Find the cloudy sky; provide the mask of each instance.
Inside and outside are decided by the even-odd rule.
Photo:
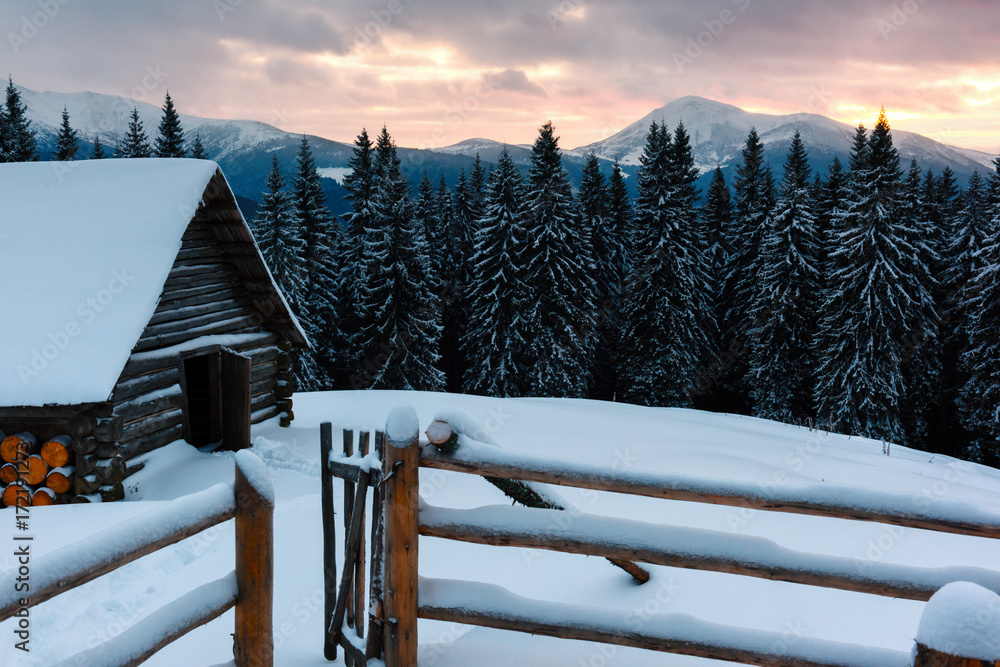
[[[1000,150],[1000,9],[994,0],[702,0],[364,0],[4,0],[0,5],[0,70],[27,88],[63,92],[90,91],[128,96],[160,104],[167,88],[183,113],[213,117],[258,119],[286,129],[349,142],[362,129],[387,125],[400,145],[423,147],[442,146],[479,135],[516,144],[530,142],[545,119],[553,119],[566,147],[583,145],[608,136],[673,99],[692,93],[766,113],[817,112],[848,122],[870,124],[883,104],[894,127],[920,132],[949,143],[995,152]]]

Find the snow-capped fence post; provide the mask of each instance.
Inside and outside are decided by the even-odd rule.
[[[239,594],[235,614],[234,655],[237,667],[271,667],[273,663],[273,533],[274,492],[269,473],[264,463],[254,454],[247,450],[242,450],[236,454],[235,492],[236,508],[235,534],[236,540],[236,577]]]
[[[924,608],[917,633],[915,667],[992,667],[1000,662],[1000,596],[988,589],[970,582],[961,581],[947,584],[935,593]]]
[[[384,656],[387,667],[410,667],[417,664],[417,648],[419,500],[419,422],[414,409],[406,403],[393,409],[387,419],[385,455],[383,460],[384,504],[384,569],[384,614],[386,627],[384,631]]]

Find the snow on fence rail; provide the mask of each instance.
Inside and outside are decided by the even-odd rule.
[[[335,659],[337,646],[345,647],[347,667],[366,665],[369,658],[384,657],[387,667],[416,665],[417,617],[567,638],[579,639],[756,665],[780,664],[798,667],[977,666],[985,656],[944,653],[939,638],[932,647],[918,642],[912,654],[810,639],[788,647],[768,633],[718,625],[680,614],[669,615],[638,633],[614,616],[616,612],[521,598],[501,588],[473,582],[419,579],[417,571],[418,535],[500,546],[534,548],[605,557],[642,580],[637,562],[737,574],[923,601],[955,583],[1000,592],[1000,572],[968,567],[923,568],[879,563],[860,572],[850,559],[793,551],[765,539],[715,531],[648,524],[639,521],[575,514],[572,522],[558,521],[559,498],[535,482],[629,494],[883,523],[990,538],[1000,538],[1000,516],[965,502],[939,500],[934,507],[915,507],[913,496],[820,485],[785,488],[766,494],[753,486],[662,474],[626,473],[506,451],[491,443],[477,442],[470,420],[455,411],[440,414],[426,431],[432,447],[420,448],[416,415],[409,406],[399,406],[390,414],[377,456],[368,455],[367,444],[354,456],[352,433],[345,431],[344,457],[332,457],[332,426],[323,424],[324,531],[327,549],[332,556],[332,475],[345,479],[346,562],[338,598],[332,583],[336,570],[333,559],[326,561],[328,620],[326,659]],[[420,503],[418,470],[420,466],[481,475],[527,508],[501,506],[462,510],[433,507]],[[367,642],[364,638],[363,588],[365,488],[373,487],[372,568]],[[1000,628],[1000,600],[997,596],[996,617]],[[961,640],[952,652],[963,653]],[[345,625],[345,610],[354,612]]]
[[[113,640],[67,659],[61,665],[96,664],[112,666],[138,665],[171,642],[236,606],[234,654],[237,667],[270,667],[273,663],[272,607],[274,498],[268,470],[257,456],[246,450],[236,453],[235,485],[222,484],[178,499],[38,559],[33,567],[31,596],[23,601],[14,586],[15,570],[0,580],[0,621],[17,616],[23,610],[42,603],[138,559],[230,519],[236,519],[236,569],[229,575],[200,587],[156,611]]]

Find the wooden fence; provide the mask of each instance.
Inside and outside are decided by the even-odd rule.
[[[332,457],[332,426],[323,424],[322,437],[324,534],[326,539],[327,613],[326,659],[335,659],[337,647],[344,647],[348,667],[381,656],[388,667],[411,667],[417,664],[417,618],[422,618],[758,665],[787,665],[793,667],[933,667],[995,665],[991,663],[942,654],[917,644],[916,663],[909,652],[882,650],[799,637],[790,645],[781,634],[731,629],[731,640],[720,639],[717,625],[711,633],[671,614],[638,630],[611,611],[597,621],[592,609],[525,599],[491,585],[417,578],[419,535],[495,546],[533,548],[604,557],[617,564],[644,563],[728,573],[914,600],[927,600],[945,584],[963,579],[1000,591],[1000,573],[973,568],[918,568],[875,563],[859,569],[853,559],[792,552],[772,543],[761,554],[761,539],[719,531],[712,540],[694,539],[690,529],[575,515],[572,521],[560,521],[554,510],[522,507],[491,508],[488,517],[475,510],[420,507],[418,468],[423,467],[472,474],[528,489],[533,482],[652,497],[883,523],[981,537],[1000,537],[1000,523],[955,520],[946,506],[941,512],[906,510],[903,497],[885,496],[882,511],[860,507],[849,498],[830,497],[821,501],[793,489],[763,493],[744,486],[717,484],[662,475],[625,473],[509,452],[470,439],[452,424],[436,421],[428,431],[432,447],[420,448],[416,417],[409,406],[400,406],[390,414],[385,433],[376,432],[377,458],[368,456],[367,433],[361,432],[358,455],[353,452],[353,432],[344,431],[344,457]],[[335,576],[332,476],[345,479],[345,564],[338,593],[332,583]],[[371,583],[365,641],[364,579],[366,491],[373,488]],[[503,599],[502,608],[470,601]],[[495,528],[499,516],[505,529]]]
[[[25,600],[14,594],[16,570],[0,581],[0,621],[25,615],[28,609],[141,558],[235,517],[236,547],[235,570],[228,575],[196,589],[147,616],[114,639],[65,660],[61,665],[137,666],[171,642],[214,619],[235,606],[234,656],[237,667],[272,667],[273,661],[272,601],[273,595],[273,491],[266,466],[252,452],[237,452],[234,486],[223,484],[172,501],[159,508],[113,527],[85,540],[38,558],[32,563],[30,597]]]

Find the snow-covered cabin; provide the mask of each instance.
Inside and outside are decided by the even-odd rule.
[[[64,434],[72,435],[78,455],[128,460],[180,438],[198,446],[220,441],[229,449],[247,446],[250,425],[290,411],[293,386],[288,351],[308,342],[266,266],[224,176],[213,161],[179,159],[130,159],[69,162],[0,164],[0,300],[5,324],[0,329],[0,429],[7,434],[30,432],[40,441]]]

